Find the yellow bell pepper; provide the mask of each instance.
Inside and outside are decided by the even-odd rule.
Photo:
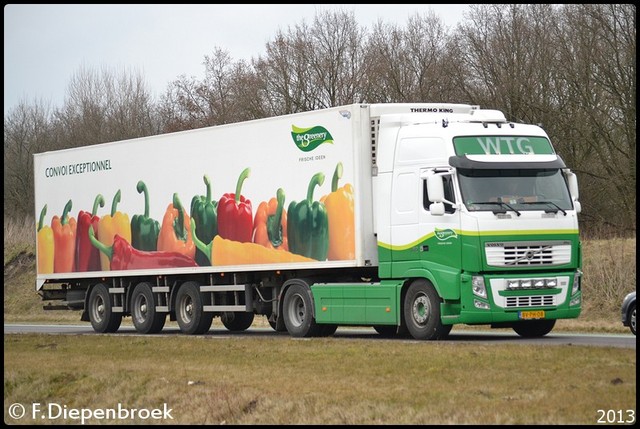
[[[338,162],[332,180],[331,193],[321,198],[320,201],[324,203],[327,210],[329,221],[329,243],[328,260],[355,260],[354,191],[351,184],[346,184],[342,187],[338,189],[338,180],[342,177],[343,169],[342,163]]]
[[[211,261],[211,265],[216,266],[232,265],[253,264],[285,263],[302,262],[315,262],[315,260],[310,258],[283,250],[270,249],[259,244],[247,242],[246,243],[225,239],[216,234],[210,246]]]
[[[47,205],[45,204],[41,212],[37,226],[37,247],[38,263],[37,267],[38,273],[45,274],[54,273],[54,240],[53,231],[50,226],[44,225],[44,219],[47,209]]]
[[[130,221],[128,215],[122,212],[116,211],[117,205],[120,201],[121,197],[121,191],[118,189],[114,197],[110,214],[101,217],[98,226],[98,234],[99,241],[108,247],[113,245],[115,235],[117,234],[131,244],[132,238]],[[100,254],[101,266],[102,270],[105,271],[110,270],[110,262],[109,258],[105,253],[101,252]]]

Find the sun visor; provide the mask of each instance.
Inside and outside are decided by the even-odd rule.
[[[449,159],[449,164],[453,167],[463,169],[562,169],[567,167],[562,159],[556,154],[550,155],[474,155],[452,156]]]

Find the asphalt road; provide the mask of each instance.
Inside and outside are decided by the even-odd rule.
[[[541,338],[531,339],[522,338],[510,330],[473,331],[465,330],[458,330],[454,329],[444,342],[462,343],[505,344],[574,345],[625,348],[636,349],[636,337],[631,334],[592,334],[553,332]],[[132,326],[121,326],[116,334],[99,334],[94,332],[90,324],[82,325],[15,324],[4,324],[4,334],[14,334],[37,333],[57,335],[139,335]],[[289,335],[286,333],[278,333],[269,328],[252,327],[241,333],[232,333],[225,329],[213,327],[209,332],[200,336],[209,339],[239,337],[279,337]],[[389,338],[383,337],[370,328],[340,327],[332,337],[342,339],[363,339],[391,341],[417,341],[409,338]],[[153,336],[162,336],[181,335],[178,328],[169,326],[164,328],[162,332]]]

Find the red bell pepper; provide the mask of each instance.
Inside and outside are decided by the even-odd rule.
[[[110,270],[117,270],[153,269],[164,268],[187,267],[199,267],[194,259],[190,257],[177,252],[167,251],[144,251],[133,248],[129,242],[118,234],[114,236],[113,246],[108,246],[96,239],[93,227],[89,227],[89,238],[92,244],[108,257],[110,261]]]
[[[252,242],[253,228],[253,218],[251,201],[241,195],[241,188],[244,181],[250,174],[250,169],[246,168],[239,177],[237,184],[235,193],[225,193],[219,201],[217,210],[218,220],[218,235],[226,239],[242,242]]]
[[[103,196],[98,194],[94,202],[92,212],[80,211],[77,218],[76,251],[76,271],[80,272],[91,271],[101,271],[100,257],[100,253],[98,249],[92,245],[89,236],[89,227],[92,226],[97,231],[100,217],[96,215],[98,206],[103,207],[105,203]]]

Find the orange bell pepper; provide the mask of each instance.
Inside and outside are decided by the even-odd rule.
[[[165,213],[158,238],[157,251],[164,251],[177,252],[195,259],[196,248],[192,238],[191,229],[191,220],[179,199],[177,193],[173,193],[173,203],[169,204]]]
[[[346,184],[342,187],[338,189],[338,180],[342,177],[343,169],[342,163],[338,163],[335,170],[332,180],[331,193],[321,198],[320,202],[324,202],[328,213],[329,223],[329,243],[328,260],[350,260],[355,259],[354,194],[353,188],[351,184]]]
[[[44,224],[44,219],[47,209],[47,205],[45,204],[41,212],[37,226],[37,251],[38,265],[37,267],[38,273],[45,274],[54,273],[54,237],[52,228]]]
[[[285,195],[283,189],[279,188],[277,191],[277,198],[272,198],[267,202],[261,202],[257,208],[254,223],[253,242],[261,245],[269,249],[282,250],[288,251],[287,226],[287,214],[284,208]]]
[[[132,238],[131,227],[128,214],[117,211],[117,205],[120,201],[121,197],[121,192],[119,189],[114,196],[110,214],[103,216],[100,220],[98,226],[98,237],[100,242],[107,246],[112,246],[116,234],[120,236],[131,244]],[[104,272],[111,269],[109,257],[101,251],[100,255],[101,267]]]
[[[76,235],[76,220],[68,215],[72,207],[72,202],[70,199],[65,206],[61,218],[56,215],[52,218],[51,224],[51,228],[53,232],[54,244],[54,272],[59,273],[75,272],[75,257]]]

